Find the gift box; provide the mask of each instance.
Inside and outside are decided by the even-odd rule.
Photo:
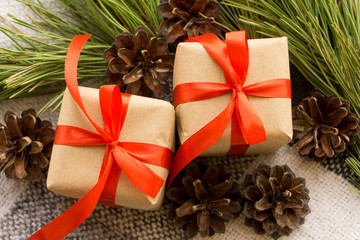
[[[102,165],[106,147],[105,145],[97,146],[73,146],[54,144],[47,181],[47,185],[50,190],[56,193],[69,197],[80,198],[86,194],[98,181]],[[118,141],[121,142],[130,142],[150,144],[163,147],[174,150],[175,116],[173,106],[166,101],[131,95],[125,118]],[[125,174],[121,172],[118,182],[116,184],[115,205],[131,208],[152,210],[160,207],[164,198],[164,186],[169,172],[166,168],[147,163],[143,163],[148,167],[156,174],[164,180],[164,184],[155,198],[149,196],[135,187]],[[64,94],[62,106],[59,118],[58,125],[72,126],[87,130],[92,132],[96,132],[94,128],[74,100],[67,89]],[[79,87],[79,89],[82,101],[91,119],[103,129],[103,118],[99,101],[99,90],[91,88]],[[142,175],[137,177],[141,179]]]
[[[247,145],[245,151],[241,154],[256,154],[273,152],[289,142],[292,138],[291,98],[287,97],[270,97],[254,96],[250,94],[247,96],[250,102],[244,103],[251,105],[260,118],[265,130],[267,140],[254,144]],[[195,83],[188,89],[184,88],[183,93],[189,99],[193,98],[192,94],[196,93],[197,84],[205,83],[216,83],[227,84],[223,70],[200,42],[185,42],[178,45],[174,68],[174,81],[173,86],[176,91],[178,86],[190,83]],[[286,80],[287,87],[286,91],[290,91],[289,87],[290,77],[289,67],[288,46],[287,37],[277,38],[248,40],[248,64],[247,75],[242,87],[250,86],[264,81],[276,79]],[[201,96],[196,99],[176,105],[176,117],[178,133],[180,140],[182,144],[219,115],[228,106],[231,101],[234,93],[230,91],[225,94],[216,94],[217,96],[206,97]],[[200,156],[224,156],[229,154],[235,125],[231,123],[235,119],[232,118],[223,133],[215,143],[200,154]],[[246,47],[244,43],[243,49],[236,49],[236,37],[232,42],[235,46],[231,48],[229,47],[223,51],[229,51],[230,57],[233,52],[242,51],[237,58],[231,60],[232,65],[246,54]],[[213,52],[222,51],[212,43],[206,43],[210,48],[214,48]],[[211,95],[213,93],[208,89],[202,89],[207,95]],[[175,91],[174,102],[177,102],[178,95]],[[208,131],[208,136],[211,137],[213,131]],[[232,152],[237,152],[234,146]],[[239,39],[240,44],[243,39]],[[244,36],[243,32],[240,37]],[[187,152],[195,152],[191,150]]]

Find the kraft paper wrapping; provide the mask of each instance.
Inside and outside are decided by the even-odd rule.
[[[291,99],[287,98],[265,98],[249,96],[250,103],[252,104],[258,113],[264,125],[266,133],[266,141],[249,147],[246,153],[247,155],[273,152],[292,140],[292,126]],[[281,78],[290,78],[288,49],[287,37],[279,38],[249,40],[249,66],[247,78],[244,86],[266,80]],[[193,43],[181,43],[178,45],[174,68],[174,89],[178,84],[192,82],[212,82],[225,83],[224,72],[205,50],[200,43],[195,42]],[[209,99],[181,104],[176,107],[176,118],[178,131],[181,143],[183,143],[191,136],[212,120],[226,108],[230,101],[232,92],[228,94]],[[220,138],[213,146],[212,146],[199,156],[225,156],[229,150],[231,138],[231,121]]]
[[[106,146],[76,146],[54,145],[48,174],[47,183],[48,189],[54,192],[62,195],[76,198],[80,198],[84,195],[97,183]],[[136,142],[153,144],[169,148],[174,152],[175,118],[174,107],[166,101],[136,96],[131,96],[123,127],[119,137],[119,142]],[[155,210],[159,208],[163,202],[165,189],[165,183],[155,198],[151,198],[136,188],[128,179],[125,174],[121,172],[116,192],[115,204],[124,207],[149,210]],[[81,111],[72,98],[68,90],[66,90],[64,96],[58,123],[60,125],[69,125],[78,127],[95,132],[96,131]],[[85,107],[89,115],[99,126],[103,127],[102,117],[99,100],[99,90],[90,88],[80,87],[79,89]],[[166,181],[168,174],[168,170],[164,168],[144,163],[157,174]]]

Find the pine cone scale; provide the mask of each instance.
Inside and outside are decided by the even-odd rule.
[[[339,132],[341,133],[345,133],[350,130],[352,129],[356,129],[358,127],[359,123],[359,119],[355,117],[345,117],[341,124],[339,126]]]
[[[5,113],[5,115],[4,119],[7,126],[8,132],[9,132],[10,140],[20,138],[22,137],[21,131],[19,127],[18,120],[18,119],[14,113],[8,111],[8,112]]]
[[[330,96],[327,105],[324,111],[325,114],[328,114],[336,110],[341,107],[341,102],[340,98],[334,97],[336,96]]]
[[[168,2],[163,2],[165,3],[161,3],[157,8],[159,13],[166,18],[170,18],[168,19],[175,17],[175,16],[172,12],[172,7],[170,6]]]
[[[220,10],[220,6],[217,2],[213,1],[209,1],[205,7],[205,8],[203,12],[204,15],[208,17],[212,17],[214,18],[219,14]]]
[[[348,110],[346,108],[342,107],[340,107],[340,108],[328,114],[325,118],[328,123],[331,127],[335,127],[340,124],[340,123],[344,118],[347,114],[348,116]]]
[[[310,111],[310,115],[312,119],[314,119],[316,123],[322,124],[324,121],[323,116],[317,103],[317,99],[315,97],[311,97],[308,102],[309,107]]]
[[[257,211],[254,211],[253,218],[258,221],[263,221],[272,215],[270,211],[266,211],[261,210]]]
[[[225,233],[225,224],[224,222],[220,217],[216,216],[212,216],[210,219],[210,226],[214,231],[216,233]]]
[[[204,34],[211,33],[215,35],[217,34],[218,30],[216,26],[213,25],[215,24],[201,24],[199,27],[199,33],[203,35]],[[213,20],[212,22],[214,22]]]
[[[114,47],[118,49],[124,48],[128,49],[132,49],[134,44],[133,45],[132,38],[133,35],[129,34],[131,33],[125,32],[118,36],[117,35],[114,45]]]
[[[172,13],[183,21],[186,22],[188,22],[190,20],[191,16],[190,14],[185,11],[175,7],[175,8],[172,9]]]
[[[169,32],[168,37],[168,41],[170,42],[174,42],[179,38],[186,34],[185,26],[187,26],[182,22],[180,21],[174,24]]]
[[[30,149],[28,153],[28,154],[33,155],[31,154],[36,154],[40,153],[43,149],[43,145],[44,146],[41,142],[36,141],[32,141],[30,144]]]
[[[126,84],[130,84],[138,81],[140,83],[139,79],[143,77],[143,70],[140,65],[138,65],[131,71],[123,76],[123,82]]]
[[[116,47],[112,47],[103,52],[103,57],[105,61],[109,62],[118,56],[117,53],[118,55],[118,51]]]
[[[205,235],[209,235],[208,234],[207,230],[208,231],[210,224],[210,213],[206,211],[198,211],[197,214],[197,222],[198,230],[201,232],[205,232]]]
[[[270,235],[274,234],[278,229],[278,225],[274,219],[272,218],[267,218],[263,221],[262,228],[264,229],[264,233],[266,232]]]
[[[178,208],[176,209],[176,213],[178,217],[183,217],[187,215],[190,215],[195,213],[195,211],[193,211],[193,207],[195,203],[195,199],[191,199],[187,201]]]
[[[124,48],[122,48],[118,50],[118,55],[128,66],[132,67],[132,68],[136,66],[135,63],[138,57],[136,53],[132,50]]]
[[[182,9],[180,10],[188,11],[194,3],[196,1],[192,0],[169,0],[167,4],[171,6],[172,8],[176,8],[175,7]]]
[[[272,208],[273,205],[270,201],[269,203],[269,198],[266,196],[263,197],[259,200],[254,203],[254,207],[256,210],[261,211],[267,210],[271,208]]]
[[[134,44],[133,50],[135,53],[139,52],[144,49],[146,49],[148,45],[150,40],[150,36],[148,32],[144,31],[137,31],[132,38],[133,46]]]
[[[35,133],[36,125],[37,119],[36,121],[36,116],[35,116],[28,114],[22,118],[21,131],[23,134],[29,137],[33,140],[35,139]]]
[[[205,9],[206,3],[207,5],[208,0],[198,0],[190,9],[190,11],[189,9],[190,14],[195,14],[203,12]]]
[[[24,157],[23,152],[19,152],[15,157],[14,161],[15,173],[18,178],[22,179],[26,177],[27,175],[25,169],[26,162],[23,160],[25,160]]]
[[[14,141],[15,148],[17,148],[19,152],[22,152],[26,147],[30,145],[32,141],[30,137],[23,137]]]
[[[35,141],[39,142],[44,146],[51,144],[53,141],[54,136],[55,132],[53,128],[52,130],[52,126],[46,126],[48,127],[44,127],[37,130],[35,135],[36,135]]]

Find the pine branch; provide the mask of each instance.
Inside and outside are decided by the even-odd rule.
[[[124,31],[134,31],[137,26],[141,25],[146,27],[152,35],[156,35],[162,18],[155,10],[160,0],[99,0],[95,1],[91,0],[56,0],[64,6],[64,12],[54,12],[45,8],[40,1],[30,0],[16,0],[27,5],[41,21],[36,21],[29,16],[29,21],[23,21],[10,15],[11,19],[10,23],[1,17],[2,21],[6,23],[7,27],[0,27],[0,31],[7,35],[14,44],[16,51],[0,48],[0,100],[19,97],[25,97],[55,93],[55,97],[37,113],[40,114],[49,108],[57,109],[61,102],[61,97],[65,87],[64,74],[63,69],[67,48],[74,35],[78,35],[92,33],[92,36],[84,48],[79,61],[78,76],[80,83],[95,78],[99,79],[98,86],[104,84],[107,64],[102,58],[102,52],[109,47],[117,35]],[[19,30],[18,26],[22,26],[32,31],[36,34],[27,34]]]
[[[360,57],[359,53],[360,41],[360,2],[351,0],[346,1],[324,0],[284,0],[278,1],[256,0],[224,0],[222,4],[227,18],[239,20],[248,31],[257,33],[266,37],[286,36],[289,40],[290,60],[308,80],[320,91],[326,95],[336,95],[350,101],[354,112],[360,118]],[[360,161],[360,138],[358,137],[354,151],[357,155],[346,160],[349,165],[360,177],[359,165]],[[223,24],[230,28],[239,27],[235,21],[225,21]]]

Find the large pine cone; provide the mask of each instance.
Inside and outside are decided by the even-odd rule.
[[[47,168],[51,154],[54,136],[55,132],[52,128],[52,123],[48,121],[42,121],[37,117],[34,109],[29,109],[22,112],[22,118],[20,119],[13,113],[9,111],[5,114],[4,118],[6,126],[0,124],[0,171],[4,171],[7,177],[17,180],[29,177],[35,182],[39,182],[43,175],[42,169]]]
[[[190,38],[198,36],[202,34],[211,33],[216,35],[220,35],[220,31],[215,22],[215,17],[220,13],[220,6],[218,2],[211,0],[170,0],[167,2],[163,3],[158,6],[159,13],[167,19],[160,26],[160,34],[161,34],[167,37],[168,42],[173,43],[178,43]]]
[[[303,99],[302,103],[295,108],[293,114],[294,139],[298,140],[294,148],[302,155],[314,156],[319,160],[323,160],[327,157],[331,158],[337,154],[345,151],[347,145],[355,144],[355,136],[360,134],[359,120],[354,113],[350,112],[350,102],[347,100],[342,100],[338,97],[332,96],[326,99],[322,94],[316,92],[312,97]]]
[[[287,165],[281,166],[276,166],[272,168],[265,165],[259,165],[252,175],[246,175],[243,183],[241,187],[241,193],[243,198],[242,203],[242,212],[246,218],[246,225],[252,226],[257,234],[263,234],[267,233],[276,239],[284,235],[289,235],[293,229],[297,228],[304,223],[306,215],[311,212],[308,206],[309,196],[309,191],[305,185],[305,180],[302,178],[296,178],[295,174],[291,171]]]
[[[240,197],[238,190],[240,186],[234,181],[229,180],[229,174],[226,173],[221,166],[217,165],[208,166],[204,164],[199,164],[192,162],[187,166],[185,170],[176,177],[173,182],[171,187],[166,194],[167,198],[173,205],[169,212],[169,219],[174,221],[175,227],[181,227],[185,230],[189,237],[194,237],[199,232],[202,237],[207,236],[211,236],[216,233],[225,233],[225,222],[237,216],[240,210],[240,203],[237,201]]]
[[[143,27],[139,26],[135,31],[134,34],[132,34],[125,32],[118,36],[112,46],[103,53],[103,57],[108,63],[108,67],[106,74],[110,84],[114,84],[118,85],[121,91],[126,93],[151,97],[152,96],[159,98],[163,97],[165,86],[167,86],[167,79],[171,76],[173,68],[174,57],[175,56],[168,51],[168,45],[165,38],[151,37],[147,30]]]

